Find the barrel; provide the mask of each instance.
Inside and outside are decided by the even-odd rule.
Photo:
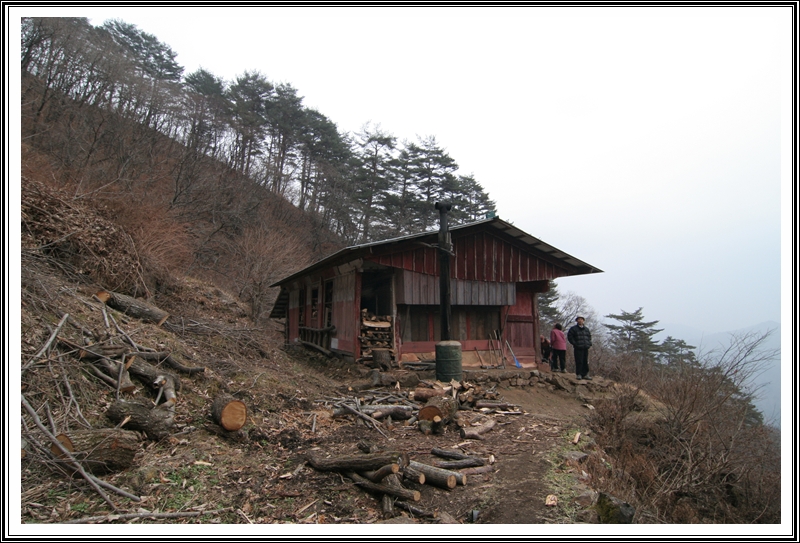
[[[437,343],[435,347],[436,357],[436,376],[437,380],[447,383],[453,380],[462,381],[462,350],[461,343],[457,341],[442,341]]]

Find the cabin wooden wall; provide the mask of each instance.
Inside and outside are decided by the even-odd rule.
[[[526,282],[553,279],[566,275],[568,271],[544,255],[536,256],[517,246],[512,242],[488,232],[479,232],[465,233],[461,232],[453,236],[454,256],[451,268],[451,278],[469,281],[508,283]],[[377,248],[375,253],[364,258],[386,266],[398,268],[426,275],[438,276],[439,267],[437,249],[430,247],[412,247],[402,250],[393,247]]]

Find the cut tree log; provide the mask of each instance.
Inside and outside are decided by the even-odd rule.
[[[457,472],[440,468],[412,460],[409,466],[414,470],[416,470],[425,475],[425,483],[433,485],[441,488],[450,489],[454,488],[458,484],[466,484],[466,477]]]
[[[418,416],[419,420],[429,420],[435,422],[440,422],[445,425],[452,420],[458,409],[458,402],[453,398],[449,396],[436,396],[429,399],[426,405],[420,409]],[[436,417],[439,417],[439,421],[435,421]]]
[[[425,484],[426,480],[425,474],[415,469],[410,466],[405,466],[407,467],[402,468],[402,474],[403,478],[412,482],[419,484]]]
[[[392,366],[392,352],[390,349],[380,348],[373,348],[372,350],[373,360],[382,370],[387,371],[391,370]]]
[[[409,399],[414,401],[425,402],[436,396],[445,396],[445,390],[440,388],[425,388],[419,387],[409,393]]]
[[[474,405],[474,407],[479,409],[482,408],[508,409],[519,407],[517,404],[513,404],[504,402],[491,401],[483,400],[477,400]]]
[[[460,470],[461,473],[465,475],[475,475],[487,473],[490,473],[494,471],[494,467],[490,465],[483,465],[483,466],[468,468]]]
[[[96,475],[119,471],[129,468],[133,463],[134,457],[139,449],[139,436],[136,432],[115,428],[103,428],[87,430],[77,430],[59,434],[55,438],[78,460],[87,471]],[[59,458],[66,457],[59,448],[53,445],[50,450],[54,457]]]
[[[238,431],[246,424],[247,418],[247,407],[245,403],[227,394],[222,394],[213,401],[211,408],[212,419],[228,431]]]
[[[400,470],[400,466],[396,463],[391,463],[393,464],[388,464],[377,470],[373,471],[367,471],[361,472],[361,475],[375,483],[379,483],[388,476],[393,474],[397,474]]]
[[[314,452],[307,452],[306,459],[311,466],[321,471],[367,471],[379,469],[388,464],[396,463],[403,467],[409,465],[409,461],[408,454],[404,452],[392,451],[387,452],[380,452],[355,455],[347,455],[325,458],[319,454]]]
[[[403,488],[402,487],[398,488],[383,484],[374,483],[354,472],[346,472],[344,475],[353,480],[357,485],[370,490],[408,500],[419,501],[421,496],[420,492]]]
[[[97,298],[104,302],[107,305],[125,314],[144,321],[154,323],[160,326],[169,318],[169,314],[161,309],[148,303],[126,295],[103,290],[96,293]]]
[[[470,456],[459,451],[453,449],[431,448],[431,454],[444,458],[459,460],[470,458]]]
[[[491,430],[496,424],[494,419],[490,419],[485,423],[477,426],[467,427],[461,429],[461,437],[471,439],[484,439],[483,435]]]
[[[144,431],[149,439],[157,441],[169,436],[173,430],[174,422],[174,412],[169,409],[153,408],[151,404],[131,401],[124,401],[120,400],[113,403],[106,412],[106,416],[115,423],[120,423],[128,417],[131,419],[125,424],[128,429]]]
[[[482,466],[486,463],[483,459],[476,457],[470,457],[465,459],[437,462],[436,466],[440,468],[453,470],[458,469],[475,467]]]

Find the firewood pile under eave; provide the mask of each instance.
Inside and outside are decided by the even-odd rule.
[[[390,369],[394,362],[393,337],[394,330],[391,316],[378,316],[370,314],[366,309],[362,309],[361,316],[361,322],[359,339],[361,347],[361,356],[360,361],[376,368]]]

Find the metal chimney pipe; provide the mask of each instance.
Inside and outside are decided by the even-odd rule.
[[[451,339],[451,307],[450,284],[450,257],[452,253],[452,249],[448,225],[447,214],[452,208],[452,204],[445,202],[435,202],[435,208],[439,211],[440,219],[440,226],[438,236],[438,249],[440,269],[440,281],[441,341],[447,341]]]

